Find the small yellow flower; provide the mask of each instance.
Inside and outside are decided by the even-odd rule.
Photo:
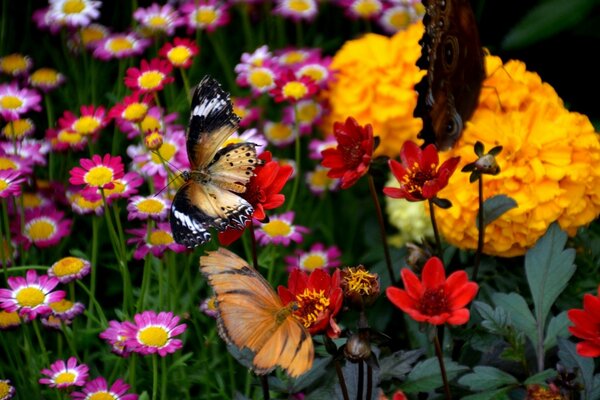
[[[4,73],[8,75],[16,77],[24,74],[31,68],[32,62],[29,56],[25,56],[21,54],[17,53],[13,53],[0,58],[0,72]]]

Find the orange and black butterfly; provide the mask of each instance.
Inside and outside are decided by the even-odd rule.
[[[425,27],[425,33],[422,39],[422,54],[417,64],[421,68],[427,70],[427,74],[416,87],[419,97],[414,115],[423,119],[423,128],[419,137],[425,140],[425,144],[435,143],[438,149],[445,150],[453,146],[460,136],[466,124],[477,107],[480,92],[485,75],[484,56],[474,15],[469,0],[422,0],[426,10],[423,20]]]
[[[245,185],[254,174],[254,168],[262,161],[257,158],[255,145],[251,143],[234,143],[221,148],[230,135],[238,129],[239,117],[234,113],[229,94],[224,91],[216,80],[207,76],[199,84],[194,91],[186,140],[187,153],[192,170],[182,173],[185,182],[174,197],[170,212],[170,222],[173,235],[175,241],[188,247],[194,247],[210,240],[210,228],[222,231],[230,227],[243,228],[253,212],[252,206],[244,199],[237,194],[246,191]]]
[[[277,366],[282,368],[292,377],[296,377],[308,371],[312,366],[314,358],[313,342],[310,334],[303,325],[293,314],[295,303],[291,302],[286,307],[267,281],[250,265],[230,251],[221,248],[200,258],[200,270],[207,278],[215,293],[218,313],[217,321],[219,334],[223,340],[241,349],[247,348],[254,352],[253,369],[256,374],[267,374]]]

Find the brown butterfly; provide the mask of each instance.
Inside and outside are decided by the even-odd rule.
[[[414,116],[423,118],[423,128],[419,136],[428,144],[433,143],[441,150],[445,150],[453,146],[461,135],[466,123],[470,118],[477,106],[482,83],[485,77],[484,55],[474,15],[468,0],[423,0],[426,11],[423,21],[426,29],[422,41],[422,54],[417,64],[421,69],[427,69],[427,75],[416,87],[419,97]]]

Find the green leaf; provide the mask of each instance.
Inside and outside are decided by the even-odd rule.
[[[540,327],[546,327],[546,319],[552,306],[560,294],[564,290],[575,271],[574,259],[576,252],[572,249],[564,249],[567,239],[567,234],[560,230],[558,224],[553,223],[543,237],[539,239],[535,246],[526,253],[525,260],[525,272],[533,300],[536,320]],[[540,337],[534,342],[537,346],[539,341],[544,339]]]
[[[463,375],[458,381],[459,384],[466,386],[472,391],[478,392],[479,391],[483,391],[495,389],[509,385],[518,384],[518,380],[513,376],[496,368],[487,366],[475,366],[472,373]]]
[[[499,335],[504,335],[507,327],[509,324],[509,317],[506,311],[500,307],[494,309],[487,304],[476,300],[473,304],[475,309],[483,319],[481,324],[488,332]]]
[[[462,400],[509,400],[510,398],[507,393],[512,389],[510,388],[502,388],[502,389],[491,391],[487,391],[480,393],[475,394],[461,397]]]
[[[403,391],[408,393],[427,392],[442,386],[443,382],[442,381],[441,374],[437,358],[432,357],[417,364],[409,374],[406,381],[400,387]],[[453,379],[468,368],[460,365],[450,359],[444,358],[444,360],[448,381]]]
[[[487,199],[483,204],[484,215],[484,228],[491,223],[508,211],[514,208],[518,207],[517,202],[512,198],[505,195],[497,195]],[[478,222],[479,213],[478,213],[476,220]]]
[[[565,338],[570,336],[568,329],[571,323],[567,316],[567,311],[563,311],[563,312],[556,316],[551,319],[546,330],[544,344],[544,350],[545,352],[552,348],[556,345],[558,337],[563,337]]]
[[[526,379],[523,383],[527,385],[534,384],[546,384],[546,380],[549,378],[556,376],[557,372],[553,369],[547,369],[532,376]]]
[[[384,358],[379,361],[380,367],[380,378],[382,381],[387,380],[392,378],[403,379],[413,368],[414,363],[424,354],[424,350],[413,350],[409,351],[399,351],[394,353],[389,356]]]
[[[516,49],[528,46],[534,43],[552,36],[566,29],[577,26],[587,15],[597,1],[583,0],[551,0],[542,3],[531,9],[528,13],[506,36],[503,41],[502,46],[505,49]]]
[[[594,361],[592,358],[582,357],[577,354],[576,349],[576,345],[568,340],[563,338],[558,338],[558,349],[559,347],[558,355],[562,364],[567,368],[577,369],[585,390],[586,398],[590,400],[593,399],[590,395],[594,390],[594,378],[593,374],[594,370]]]
[[[536,335],[536,322],[524,298],[516,293],[505,294],[503,293],[493,293],[492,298],[495,305],[504,309],[510,317],[512,326],[517,330],[524,333],[531,341],[533,343],[535,343]]]
[[[292,380],[292,384],[290,389],[287,391],[290,393],[298,393],[303,391],[308,388],[313,387],[316,381],[326,374],[328,370],[327,367],[332,361],[332,356],[328,356],[323,358],[316,358],[311,369],[307,372],[296,379]]]

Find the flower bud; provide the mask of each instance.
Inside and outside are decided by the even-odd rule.
[[[361,264],[357,267],[348,267],[343,269],[341,273],[342,277],[341,285],[344,295],[344,297],[349,305],[361,309],[365,306],[371,305],[380,294],[380,288],[378,275],[369,273]]]
[[[149,133],[145,135],[144,140],[145,145],[149,150],[154,151],[158,151],[162,145],[163,143],[163,136],[158,130],[154,130],[149,132]]]
[[[366,360],[371,356],[371,348],[369,338],[369,334],[367,330],[357,333],[351,335],[344,347],[344,353],[347,359],[352,362],[356,362]]]

